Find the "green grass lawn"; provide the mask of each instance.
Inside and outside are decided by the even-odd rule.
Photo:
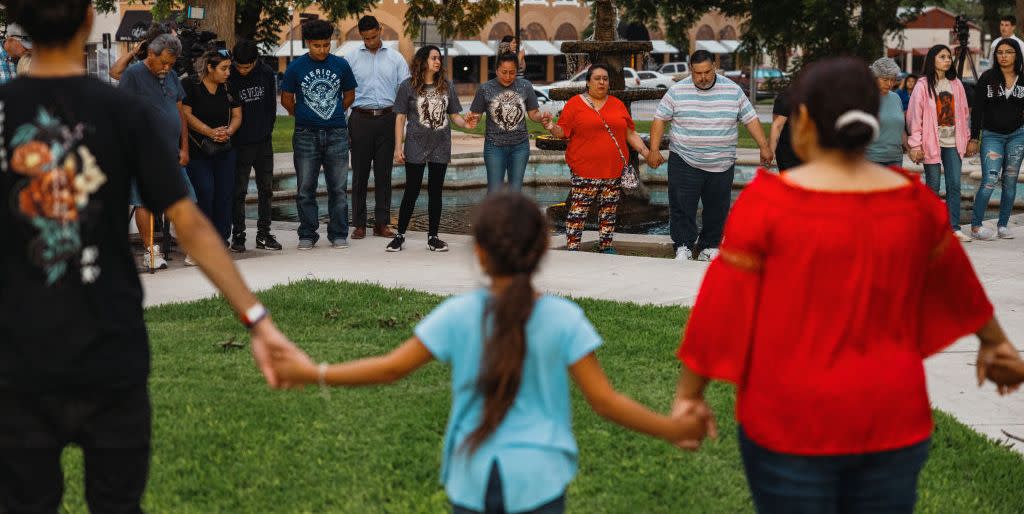
[[[284,153],[292,151],[292,134],[294,130],[294,118],[289,116],[278,116],[272,136],[274,153]],[[738,147],[743,148],[758,148],[746,127],[741,125],[739,129]],[[453,125],[453,129],[465,133],[483,135],[486,127],[486,120],[482,118],[475,129],[471,130],[463,129]],[[533,135],[548,134],[541,124],[527,119],[527,130]],[[651,121],[637,121],[636,126],[637,131],[645,133],[649,132]],[[766,137],[770,129],[770,123],[762,123]]]
[[[147,309],[146,315],[153,348],[152,400],[154,409],[153,456],[145,509],[155,513],[447,513],[446,496],[437,481],[443,432],[449,408],[449,371],[435,362],[395,386],[334,390],[326,398],[313,388],[302,391],[269,391],[253,366],[248,349],[224,348],[218,344],[231,338],[245,339],[245,333],[220,299]],[[707,395],[719,417],[722,437],[698,453],[684,453],[660,441],[630,433],[592,414],[577,390],[573,392],[575,431],[581,450],[579,475],[569,489],[569,513],[731,513],[752,511],[736,443],[732,387],[714,383]],[[301,281],[259,294],[281,327],[317,360],[337,361],[384,353],[411,335],[412,327],[442,299],[429,294],[344,283]],[[947,416],[938,413],[932,453],[920,483],[919,512],[980,513],[1024,513],[1024,459],[982,437]],[[587,300],[580,302],[606,342],[597,353],[615,386],[647,405],[665,412],[670,402],[679,368],[673,356],[688,310],[677,307],[656,307]],[[66,485],[64,512],[84,513],[81,452],[65,452]],[[972,379],[966,367],[962,378],[966,386]]]

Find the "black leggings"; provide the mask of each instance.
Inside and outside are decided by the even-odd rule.
[[[434,236],[438,235],[442,205],[442,192],[444,179],[448,163],[415,163],[407,162],[405,166],[406,178],[405,188],[399,214],[398,232],[403,235],[408,227],[422,184],[424,171],[429,165],[428,190],[428,215],[429,223],[428,236]]]

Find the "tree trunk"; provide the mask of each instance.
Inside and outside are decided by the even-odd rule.
[[[220,39],[225,41],[227,48],[232,48],[235,42],[235,20],[236,2],[233,0],[192,0],[189,4],[195,7],[200,7],[205,9],[205,18],[201,22],[202,29],[216,33]]]
[[[1016,0],[1015,5],[1015,15],[1019,24],[1021,20],[1024,20],[1024,0]]]
[[[241,7],[236,9],[236,24],[234,30],[235,38],[242,39],[255,40],[257,35],[258,27],[262,12],[262,5],[257,2],[247,2]]]

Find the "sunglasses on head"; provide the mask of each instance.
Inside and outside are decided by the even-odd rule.
[[[222,57],[230,59],[231,57],[231,53],[226,49],[218,49],[217,53]]]

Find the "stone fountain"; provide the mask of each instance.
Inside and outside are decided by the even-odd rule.
[[[659,100],[665,93],[666,89],[646,88],[626,89],[622,69],[630,64],[634,56],[646,57],[653,49],[651,41],[631,41],[619,40],[616,28],[617,16],[613,0],[595,0],[593,4],[595,27],[592,40],[562,42],[561,52],[567,56],[583,55],[592,63],[603,63],[609,66],[609,94],[622,100],[629,111],[632,102],[642,100]],[[645,226],[662,222],[668,218],[668,208],[651,205],[649,192],[642,179],[640,187],[633,191],[624,192],[618,211],[619,227],[629,230],[642,230]],[[536,138],[537,149],[565,151],[568,142],[545,134]],[[552,88],[549,95],[552,100],[566,101],[585,90],[585,86]],[[564,227],[567,208],[567,203],[549,206],[548,214],[555,226]],[[587,230],[596,228],[597,201],[595,202],[588,220]],[[640,165],[637,153],[629,148],[629,157],[639,171]],[[662,149],[667,148],[667,144],[663,142]],[[620,141],[620,145],[626,145],[625,141]]]

